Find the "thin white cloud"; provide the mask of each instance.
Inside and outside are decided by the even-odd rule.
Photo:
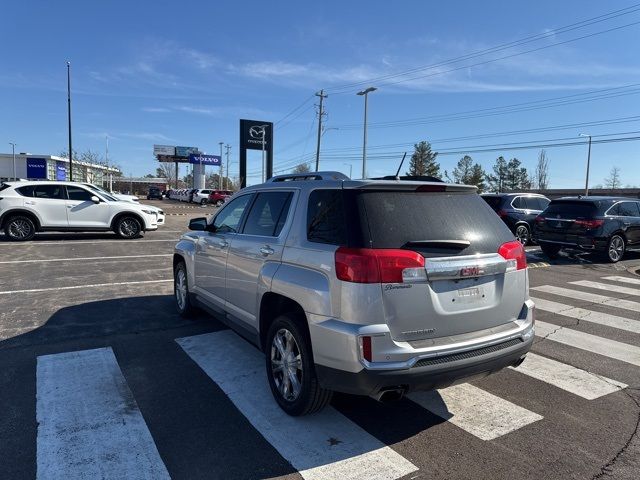
[[[162,107],[144,107],[143,106],[142,111],[150,113],[167,113],[171,111],[170,109]]]

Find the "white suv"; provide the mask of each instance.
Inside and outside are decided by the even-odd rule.
[[[104,189],[96,185],[89,183],[82,183],[81,185],[93,191],[111,197],[113,197],[117,200],[136,204],[140,205],[138,196],[119,194],[115,194]],[[157,216],[157,222],[158,226],[164,225],[165,221],[165,214],[163,210],[157,207],[150,205],[144,205],[147,210],[150,210],[155,212]]]
[[[144,205],[120,201],[105,193],[94,191],[79,183],[42,181],[42,182],[19,181],[5,183],[0,186],[0,226],[10,240],[23,241],[32,239],[36,232],[45,231],[113,231],[123,238],[138,238],[143,231],[158,229],[157,212]]]

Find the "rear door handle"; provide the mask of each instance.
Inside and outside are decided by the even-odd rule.
[[[260,253],[264,255],[265,256],[271,255],[274,253],[274,249],[273,249],[267,245],[260,248]]]
[[[67,205],[67,208],[71,208],[70,209],[75,207],[78,205],[76,204],[72,205]]]

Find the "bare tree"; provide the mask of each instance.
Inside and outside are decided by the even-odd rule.
[[[307,163],[302,163],[298,165],[293,169],[292,173],[306,173],[310,172],[310,168]]]
[[[605,184],[605,187],[611,190],[615,190],[621,186],[620,172],[620,168],[613,166],[610,172],[610,176],[604,180]]]
[[[175,185],[175,168],[173,163],[167,162],[160,162],[159,166],[156,170],[158,176],[161,177],[166,178],[169,185]]]
[[[547,190],[549,182],[548,169],[548,158],[545,150],[543,148],[539,153],[537,166],[536,166],[534,175],[535,179],[535,183],[538,189],[542,191]]]

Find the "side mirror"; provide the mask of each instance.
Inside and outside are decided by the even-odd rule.
[[[206,217],[199,217],[197,218],[191,219],[189,223],[189,229],[195,231],[203,231],[207,230],[207,221]]]
[[[95,204],[99,204],[100,203],[100,199],[96,196],[95,195],[91,197],[91,201],[95,203]]]

